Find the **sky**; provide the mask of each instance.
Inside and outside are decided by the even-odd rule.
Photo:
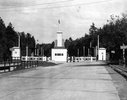
[[[39,43],[50,43],[56,39],[56,35],[57,31],[62,31],[63,33],[63,38],[66,39],[70,37],[73,39],[79,38],[85,35],[85,33],[89,33],[89,29],[91,24],[94,22],[96,27],[101,27],[105,24],[106,24],[108,19],[110,19],[110,15],[112,15],[112,14],[121,16],[122,13],[127,13],[127,0],[0,0],[0,16],[4,21],[7,26],[9,22],[11,22],[17,32],[21,32],[30,33],[35,37],[35,39],[39,41]],[[60,24],[58,24],[58,20],[60,20]]]

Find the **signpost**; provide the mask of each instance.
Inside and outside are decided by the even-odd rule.
[[[123,56],[124,66],[125,68],[125,49],[127,49],[127,45],[126,47],[123,43],[123,46],[120,46],[120,49],[123,49]]]

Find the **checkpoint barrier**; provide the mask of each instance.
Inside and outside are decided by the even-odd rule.
[[[23,61],[49,61],[51,59],[48,57],[40,57],[28,56],[22,56],[21,59]]]
[[[95,61],[96,61],[96,57],[68,57],[68,62],[75,62],[88,61],[92,61],[90,62]]]
[[[96,57],[84,57],[84,61],[96,61]]]

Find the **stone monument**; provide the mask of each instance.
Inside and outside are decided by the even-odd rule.
[[[52,47],[51,53],[51,57],[52,61],[61,62],[66,62],[67,60],[67,50],[64,45],[64,41],[62,37],[63,33],[60,31],[58,31],[57,34],[57,40],[55,41],[55,45],[53,49]]]

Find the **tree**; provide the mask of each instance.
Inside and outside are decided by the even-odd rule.
[[[0,61],[3,59],[4,55],[3,55],[5,51],[6,47],[7,49],[6,45],[7,41],[5,35],[6,27],[3,20],[2,19],[1,17],[0,20]]]
[[[29,55],[28,53],[29,57],[34,51],[35,47],[35,40],[33,36],[32,37],[30,33],[27,33],[26,36],[26,46],[28,46],[29,52],[28,51]],[[39,48],[39,47],[38,46],[38,48]]]
[[[25,34],[24,32],[20,32],[20,33],[15,31],[13,26],[10,22],[7,27],[5,25],[3,20],[2,19],[1,17],[0,20],[0,61],[10,59],[11,55],[10,47],[11,48],[15,46],[18,46],[18,39],[20,34],[20,36],[21,42],[20,40],[21,46],[20,44],[21,48],[21,55],[24,56],[26,55],[26,45],[29,45],[30,50],[29,54],[30,52],[29,56],[31,53],[32,52],[34,52],[35,46],[35,40],[33,35],[32,37],[30,33]]]
[[[94,23],[92,23],[91,27],[90,25],[89,33],[90,35],[94,35],[97,31],[97,28],[96,28]]]
[[[14,28],[10,22],[6,29],[6,35],[8,43],[7,42],[8,48],[10,48],[14,46],[18,46],[18,36],[15,30],[14,29]]]
[[[4,57],[7,59],[11,57],[11,51],[9,49],[13,47],[18,45],[18,36],[15,30],[14,29],[14,28],[10,22],[8,26],[7,26],[5,34],[6,34],[7,44],[6,45],[7,47],[4,53]]]

